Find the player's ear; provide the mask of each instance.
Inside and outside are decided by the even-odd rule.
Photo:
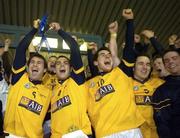
[[[74,67],[70,66],[70,72],[72,72],[73,68]]]
[[[47,70],[47,69],[45,67],[44,72],[45,74]]]
[[[96,66],[99,64],[97,63],[99,62],[95,61],[92,63]]]

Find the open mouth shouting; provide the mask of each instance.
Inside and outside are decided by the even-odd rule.
[[[55,68],[55,64],[51,64],[50,66],[51,68]]]
[[[38,69],[32,69],[32,75],[37,75],[38,73]]]
[[[67,71],[64,69],[60,69],[59,72],[61,73],[65,73]]]

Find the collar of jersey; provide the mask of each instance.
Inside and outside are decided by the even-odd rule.
[[[58,80],[58,83],[62,85],[69,77],[64,80]]]
[[[34,85],[41,84],[42,84],[42,81],[40,80],[33,80],[29,79],[29,81],[33,83]]]
[[[133,79],[137,81],[138,82],[142,83],[143,84],[149,80],[150,78],[150,76],[145,79],[146,80],[141,81],[137,79],[133,76]]]
[[[109,72],[98,72],[98,75],[104,76],[104,75],[108,73]]]

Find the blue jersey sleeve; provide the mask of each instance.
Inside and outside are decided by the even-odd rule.
[[[158,54],[162,55],[164,51],[164,47],[159,43],[155,37],[151,37],[153,38],[150,38],[151,43],[155,50],[157,54]]]
[[[65,41],[65,42],[69,44],[70,50],[71,51],[70,54],[70,63],[73,69],[72,74],[71,72],[71,77],[75,80],[77,84],[81,84],[85,82],[85,77],[83,64],[80,53],[79,47],[77,43],[69,34],[65,32],[61,29],[58,32],[58,33]]]
[[[136,52],[134,50],[134,26],[133,19],[130,19],[126,21],[126,26],[127,26],[125,38],[125,48],[123,50],[123,55],[121,63],[120,62],[119,68],[127,75],[131,77],[132,75],[132,68],[133,68],[136,56]]]
[[[134,50],[134,26],[133,19],[130,19],[126,21],[126,26],[127,26],[125,38],[125,48],[123,50],[123,60],[127,61],[129,63],[134,63],[136,56],[136,54]]]
[[[87,53],[88,61],[89,69],[90,67],[91,77],[92,77],[96,76],[98,73],[98,69],[93,63],[93,56],[95,55],[92,54],[92,50],[88,49]]]
[[[16,47],[16,52],[15,57],[13,63],[13,67],[12,71],[13,70],[11,83],[14,84],[17,82],[24,73],[25,72],[26,58],[26,51],[32,40],[34,36],[37,31],[38,30],[34,28],[26,35],[25,36],[20,42],[17,48]]]

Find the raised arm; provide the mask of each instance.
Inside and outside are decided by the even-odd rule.
[[[127,28],[126,26],[125,42],[125,48],[123,50],[123,61],[126,62],[131,63],[129,64],[134,63],[136,56],[134,49],[133,50],[134,44],[134,22],[133,24],[134,15],[131,9],[124,9],[122,15],[126,20],[126,24]]]
[[[15,57],[13,63],[13,65],[12,72],[13,70],[12,79],[11,83],[14,84],[17,82],[26,70],[25,66],[26,64],[26,51],[32,40],[34,36],[38,30],[39,24],[40,20],[34,20],[33,25],[33,27],[31,31],[26,35],[25,36],[20,42],[17,48],[16,47],[16,52]]]
[[[123,57],[121,64],[119,66],[128,76],[132,76],[132,70],[131,72],[133,65],[134,67],[135,57],[136,59],[136,54],[133,47],[134,47],[134,25],[133,23],[134,15],[131,9],[124,9],[122,15],[126,20],[126,24],[127,28],[126,29],[125,42],[125,46],[123,50],[123,55],[122,59]]]
[[[93,42],[89,42],[91,43],[88,43],[88,49],[87,54],[89,69],[90,67],[91,77],[92,77],[96,76],[98,73],[98,69],[93,63],[93,57],[98,48],[97,49],[97,44]]]
[[[113,67],[117,67],[120,63],[120,60],[118,56],[118,52],[117,39],[118,26],[118,22],[116,21],[114,22],[112,22],[108,27],[110,35],[110,37],[109,46],[108,46],[111,52],[113,61]]]
[[[156,53],[161,54],[163,53],[164,49],[164,48],[157,40],[154,35],[154,32],[150,30],[145,30],[143,31],[142,32],[142,33],[145,37],[149,39],[156,52]]]
[[[80,53],[78,44],[77,43],[74,38],[72,38],[69,34],[62,30],[59,24],[59,23],[54,22],[50,24],[50,27],[54,29],[56,31],[58,31],[58,33],[65,41],[65,42],[69,44],[70,52],[70,63],[73,69],[72,74],[71,72],[71,77],[79,84],[83,83],[85,80],[84,68]]]
[[[175,48],[175,43],[178,37],[176,34],[171,35],[168,39],[169,47],[171,48]]]
[[[134,36],[134,40],[135,44],[134,49],[136,53],[136,55],[140,55],[139,54],[147,52],[148,48],[148,42],[147,44],[144,39],[144,42],[145,43],[141,43],[141,39],[140,35],[136,34]]]

